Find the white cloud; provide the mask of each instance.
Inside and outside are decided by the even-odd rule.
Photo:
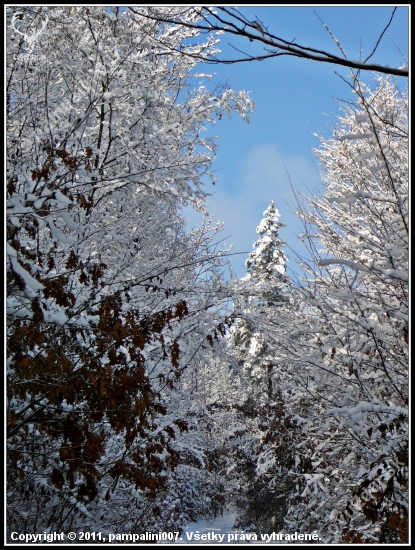
[[[289,178],[296,189],[305,191],[305,187],[314,188],[318,180],[316,169],[311,160],[297,155],[283,155],[274,144],[259,144],[252,148],[240,167],[236,167],[232,181],[224,181],[219,173],[214,195],[208,198],[207,205],[208,211],[215,221],[225,221],[223,236],[228,237],[225,242],[234,245],[233,252],[250,252],[258,236],[255,230],[271,200],[273,200],[281,215],[280,221],[288,226],[280,231],[281,238],[294,250],[303,253],[301,242],[296,236],[301,232],[301,224],[286,202],[293,206],[295,201],[290,187]],[[244,265],[247,255],[243,253],[232,261],[237,274],[241,276],[245,274]],[[192,223],[198,223],[195,213],[186,209],[185,216],[192,219]],[[288,257],[292,256],[290,251],[286,250]]]

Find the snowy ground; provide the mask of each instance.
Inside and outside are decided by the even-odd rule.
[[[232,528],[235,522],[236,514],[234,513],[227,513],[220,517],[208,520],[209,519],[201,519],[196,522],[190,523],[185,529],[181,537],[182,540],[176,542],[183,544],[228,544],[228,535],[238,532]],[[196,541],[195,537],[202,537],[202,534],[206,536]]]
[[[220,544],[224,545],[233,544],[285,544],[277,541],[270,542],[264,541],[259,536],[257,541],[254,535],[233,528],[235,521],[236,514],[233,512],[228,512],[222,516],[212,519],[202,519],[192,523],[188,524],[179,540],[172,544]]]

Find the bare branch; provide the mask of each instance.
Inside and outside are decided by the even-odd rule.
[[[384,29],[380,35],[378,40],[374,48],[370,54],[364,61],[365,63],[372,57],[376,50],[383,36],[387,29],[390,25],[392,21],[397,8],[396,7],[394,8],[389,21]]]
[[[157,13],[139,13],[133,8],[129,7],[129,11],[155,21],[179,25],[206,33],[221,32],[237,36],[245,37],[252,41],[260,42],[279,51],[271,51],[265,55],[253,56],[248,56],[238,59],[221,59],[216,56],[205,56],[198,54],[187,54],[203,62],[211,64],[230,64],[263,59],[286,55],[326,63],[344,66],[352,69],[370,71],[399,76],[408,77],[409,73],[408,69],[395,68],[367,62],[374,53],[384,33],[390,24],[392,17],[382,33],[374,49],[364,62],[347,59],[346,54],[336,39],[335,39],[342,52],[343,58],[323,50],[301,45],[292,41],[288,41],[271,33],[262,25],[260,32],[258,21],[248,21],[246,17],[239,13],[235,13],[232,8],[218,7],[217,9],[228,17],[224,18],[207,7],[202,8],[197,12],[203,22],[188,21],[163,16]],[[332,34],[326,25],[327,30]]]

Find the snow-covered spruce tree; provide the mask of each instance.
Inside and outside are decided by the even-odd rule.
[[[330,138],[321,138],[321,147],[315,152],[322,166],[323,195],[299,203],[312,260],[304,265],[305,273],[300,290],[306,307],[302,323],[300,318],[284,340],[285,354],[291,361],[278,371],[285,389],[291,393],[290,407],[303,417],[301,438],[297,444],[297,494],[293,495],[286,521],[286,528],[307,531],[316,530],[325,542],[405,542],[408,535],[408,231],[408,96],[389,78],[378,78],[376,89],[372,91],[355,77],[352,84],[358,99],[356,104],[346,103]]]
[[[271,281],[277,293],[280,286],[281,288],[282,277],[286,271],[285,265],[287,260],[286,254],[281,250],[285,243],[279,238],[279,229],[286,226],[278,221],[280,216],[279,212],[275,207],[274,201],[272,199],[269,206],[263,213],[264,216],[256,230],[260,237],[254,244],[254,251],[250,253],[246,263],[249,278],[259,281]]]
[[[286,270],[287,257],[282,249],[285,243],[279,238],[279,229],[286,226],[278,221],[280,215],[272,200],[270,206],[263,212],[264,216],[256,230],[260,237],[254,244],[254,248],[246,261],[247,274],[243,281],[246,299],[236,305],[236,310],[241,309],[241,318],[237,323],[232,331],[232,344],[241,355],[239,362],[244,374],[259,390],[272,393],[270,377],[264,366],[270,358],[267,354],[267,339],[264,333],[264,323],[267,325],[273,322],[288,301]]]
[[[287,258],[283,250],[284,243],[279,236],[279,229],[285,226],[279,222],[279,213],[272,200],[256,230],[259,236],[246,262],[247,275],[241,282],[241,294],[245,293],[245,298],[238,301],[235,306],[235,314],[238,318],[231,330],[228,339],[235,370],[241,379],[239,393],[234,397],[236,405],[243,419],[239,422],[248,428],[245,434],[240,433],[240,443],[232,447],[233,459],[241,476],[240,489],[236,504],[238,508],[237,526],[260,533],[270,533],[282,529],[286,506],[287,492],[290,481],[288,473],[294,462],[294,440],[297,429],[293,417],[288,414],[285,408],[283,393],[274,374],[275,359],[278,347],[276,335],[285,319],[289,318],[292,325],[295,308],[286,269]]]
[[[180,212],[180,204],[203,205],[202,175],[209,173],[215,142],[200,136],[205,124],[233,110],[245,117],[251,107],[248,97],[224,88],[210,91],[202,85],[189,88],[194,62],[179,51],[214,51],[215,43],[209,39],[204,45],[192,46],[185,39],[195,33],[184,28],[151,22],[132,12],[87,6],[10,8],[7,12],[7,192],[8,496],[8,530],[20,532],[66,531],[82,528],[90,531],[169,530],[183,522],[183,508],[177,505],[182,487],[172,470],[195,454],[203,465],[196,429],[198,401],[192,398],[190,379],[206,355],[207,336],[214,335],[226,309],[230,287],[222,278],[225,258],[213,243],[218,229],[207,224],[187,236]],[[167,39],[171,48],[166,55],[162,42]]]

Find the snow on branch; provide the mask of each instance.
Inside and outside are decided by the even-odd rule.
[[[317,262],[319,266],[323,267],[329,265],[344,265],[353,268],[353,269],[368,272],[371,270],[366,266],[362,264],[354,262],[349,260],[337,259],[333,258],[335,259],[328,259],[320,260]]]

